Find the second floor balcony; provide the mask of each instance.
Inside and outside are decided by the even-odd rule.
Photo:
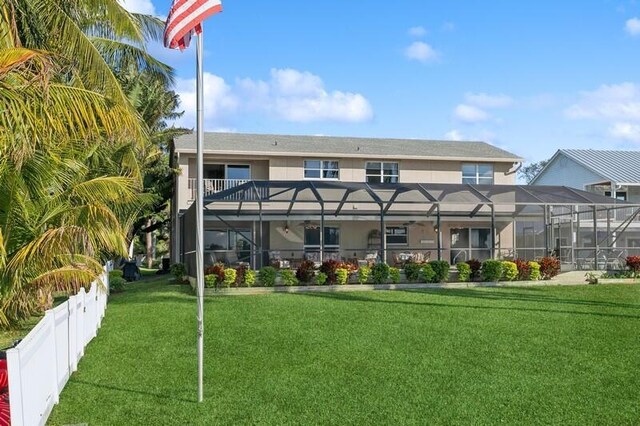
[[[205,197],[212,194],[228,189],[232,188],[245,183],[249,181],[248,179],[203,179],[204,187],[204,195]],[[195,200],[197,185],[196,186],[197,178],[189,178],[188,183],[188,187],[190,195],[189,201]]]

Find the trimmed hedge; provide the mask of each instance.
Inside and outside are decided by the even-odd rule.
[[[502,265],[503,269],[502,279],[507,281],[511,281],[515,280],[518,276],[518,268],[515,262],[509,261],[502,261]]]
[[[434,274],[433,282],[438,283],[445,282],[449,278],[450,266],[448,262],[443,260],[437,261],[439,260],[435,260],[428,263],[431,264]]]
[[[501,261],[497,260],[493,260],[489,259],[491,260],[486,260],[482,263],[481,274],[483,281],[490,282],[495,282],[499,281],[502,277],[503,273],[503,265]]]
[[[455,265],[457,266],[456,267],[458,272],[458,280],[462,282],[466,282],[470,280],[472,272],[471,266],[468,263],[460,262]]]

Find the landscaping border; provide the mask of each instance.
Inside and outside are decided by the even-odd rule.
[[[585,282],[568,283],[551,280],[537,281],[474,282],[421,283],[385,284],[361,284],[334,285],[288,286],[260,287],[209,288],[205,288],[204,296],[216,296],[251,295],[281,293],[331,292],[347,292],[393,290],[432,289],[457,289],[491,287],[525,287],[571,285],[590,285]],[[191,287],[195,292],[195,278],[188,277]]]

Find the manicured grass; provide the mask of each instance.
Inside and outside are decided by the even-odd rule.
[[[640,424],[640,286],[599,286],[477,289],[316,294],[283,294],[210,298],[205,302],[206,334],[205,402],[196,403],[195,300],[186,287],[169,285],[165,276],[131,285],[129,291],[111,298],[103,326],[63,393],[51,417],[50,424],[330,424],[497,424]]]

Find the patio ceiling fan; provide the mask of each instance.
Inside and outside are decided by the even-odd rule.
[[[301,226],[305,228],[306,229],[317,229],[321,226],[320,225],[309,220],[305,220],[302,222],[298,223],[298,226]]]
[[[409,226],[415,226],[413,225],[421,226],[425,226],[425,224],[424,223],[420,223],[414,220],[410,220],[410,221],[405,222],[401,225],[406,227]]]

